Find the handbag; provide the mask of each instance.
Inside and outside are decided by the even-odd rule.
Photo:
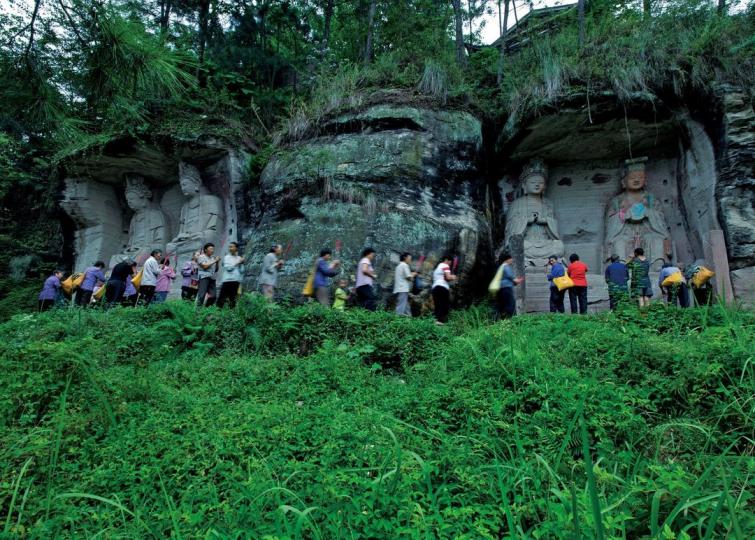
[[[499,266],[499,267],[493,279],[489,285],[488,290],[491,295],[496,295],[500,289],[501,285],[501,282],[503,275],[505,263]]]
[[[574,282],[567,274],[563,274],[565,275],[553,278],[552,282],[557,288],[560,291],[574,287]]]
[[[143,269],[141,269],[132,279],[132,284],[137,290],[141,287],[140,286],[143,276]]]
[[[676,284],[683,282],[683,278],[682,273],[678,271],[673,273],[664,279],[661,284],[662,287],[669,287]]]
[[[304,286],[302,290],[302,295],[306,297],[314,297],[315,293],[314,284],[315,275],[317,268],[318,261],[316,261],[314,266],[311,271]]]

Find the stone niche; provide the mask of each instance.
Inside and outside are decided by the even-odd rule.
[[[278,288],[297,297],[321,249],[330,248],[343,263],[341,277],[353,280],[361,250],[369,245],[375,249],[378,290],[386,297],[392,292],[394,271],[401,252],[412,252],[415,262],[422,256],[421,272],[427,283],[434,265],[445,251],[457,254],[456,269],[463,279],[455,289],[459,298],[471,298],[468,292],[481,289],[482,280],[475,280],[490,252],[490,228],[485,216],[486,184],[478,170],[477,160],[482,143],[481,122],[467,112],[435,109],[415,103],[398,102],[393,95],[389,103],[374,99],[372,105],[332,118],[320,125],[317,134],[295,142],[290,142],[276,153],[263,171],[258,189],[258,226],[250,231],[246,239],[247,251],[256,257],[249,270],[251,279],[256,280],[262,258],[272,243],[281,243],[287,252]]]
[[[522,208],[516,201],[524,195],[520,178],[535,157],[547,165],[545,197],[549,200],[565,259],[574,252],[589,266],[588,302],[592,312],[608,308],[608,295],[603,273],[609,257],[615,251],[623,260],[636,244],[652,252],[654,289],[658,297],[657,273],[669,249],[675,262],[686,264],[701,260],[717,272],[716,291],[730,300],[732,292],[728,262],[716,198],[718,176],[714,147],[704,128],[684,111],[667,111],[655,104],[639,105],[625,109],[613,103],[598,103],[589,114],[585,107],[563,107],[556,113],[539,117],[506,141],[503,148],[503,178],[498,184],[506,225],[520,221],[505,214]],[[527,242],[512,242],[511,235],[504,231],[499,250],[508,242],[514,249],[515,260],[526,275],[525,286],[520,288],[520,301],[524,311],[547,311],[549,293],[543,262],[527,256]],[[644,175],[646,184],[640,206],[634,207],[632,198],[641,191],[628,192],[622,185],[622,178],[631,186],[629,175]]]
[[[204,242],[214,242],[219,253],[224,253],[228,243],[239,239],[239,227],[236,208],[241,189],[245,157],[242,152],[211,142],[201,145],[175,146],[169,149],[147,145],[132,139],[120,139],[109,142],[98,155],[77,158],[66,165],[61,207],[74,223],[73,236],[75,271],[80,271],[100,259],[111,268],[126,257],[134,258],[141,267],[153,249],[161,249],[179,269]],[[180,293],[180,279],[175,279],[172,294]]]

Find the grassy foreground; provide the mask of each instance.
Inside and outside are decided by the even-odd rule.
[[[195,311],[177,302],[142,310],[85,311],[67,310],[39,315],[17,315],[0,329],[0,537],[7,538],[581,538],[752,538],[755,534],[753,513],[754,313],[716,307],[683,311],[656,306],[643,317],[633,309],[594,317],[530,316],[492,325],[482,309],[457,313],[451,325],[440,329],[427,320],[403,320],[386,313],[335,312],[314,307],[274,308],[247,298],[236,312]]]

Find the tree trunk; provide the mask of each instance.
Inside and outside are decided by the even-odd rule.
[[[463,17],[461,4],[461,0],[452,0],[455,20],[455,38],[457,62],[460,66],[467,66],[467,60],[464,43],[463,32]]]
[[[30,34],[28,42],[25,51],[24,55],[26,63],[31,71],[31,63],[29,57],[34,42],[35,36],[35,24],[38,14],[41,3],[41,0],[36,0],[34,6],[31,21],[29,25],[30,29]]]
[[[199,63],[197,75],[199,86],[202,88],[206,87],[207,77],[204,69],[206,45],[207,44],[209,27],[210,13],[210,0],[200,0],[199,5],[199,50],[198,54],[199,58]]]
[[[578,16],[579,38],[579,46],[581,49],[584,45],[585,39],[585,0],[578,0]]]
[[[327,51],[329,47],[330,32],[331,28],[331,23],[334,10],[334,0],[327,0],[324,11],[324,19],[323,42],[323,50]]]
[[[501,26],[500,41],[500,52],[498,65],[497,80],[499,85],[503,82],[503,69],[506,50],[506,41],[509,10],[509,0],[504,0],[504,9],[503,22]],[[500,19],[500,0],[499,1],[499,21]]]
[[[724,15],[726,12],[726,4],[725,0],[718,0],[717,10],[719,15]]]
[[[373,27],[377,0],[371,0],[370,2],[368,14],[368,20],[367,37],[365,47],[363,60],[365,65],[369,64],[371,60],[373,51]]]
[[[643,15],[645,18],[649,18],[651,14],[651,0],[643,0]]]
[[[160,25],[161,33],[165,34],[168,30],[169,26],[172,7],[172,0],[163,0],[160,4]]]

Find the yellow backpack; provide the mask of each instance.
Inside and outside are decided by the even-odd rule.
[[[692,284],[695,288],[699,288],[705,285],[715,274],[713,271],[703,266],[700,266],[698,271],[694,275],[691,280]]]
[[[67,278],[61,282],[61,286],[64,292],[68,295],[70,295],[78,289],[81,285],[84,279],[85,275],[84,273],[73,273]]]
[[[678,284],[683,282],[683,277],[681,272],[677,271],[665,278],[661,284],[662,287],[669,287],[673,285]]]

